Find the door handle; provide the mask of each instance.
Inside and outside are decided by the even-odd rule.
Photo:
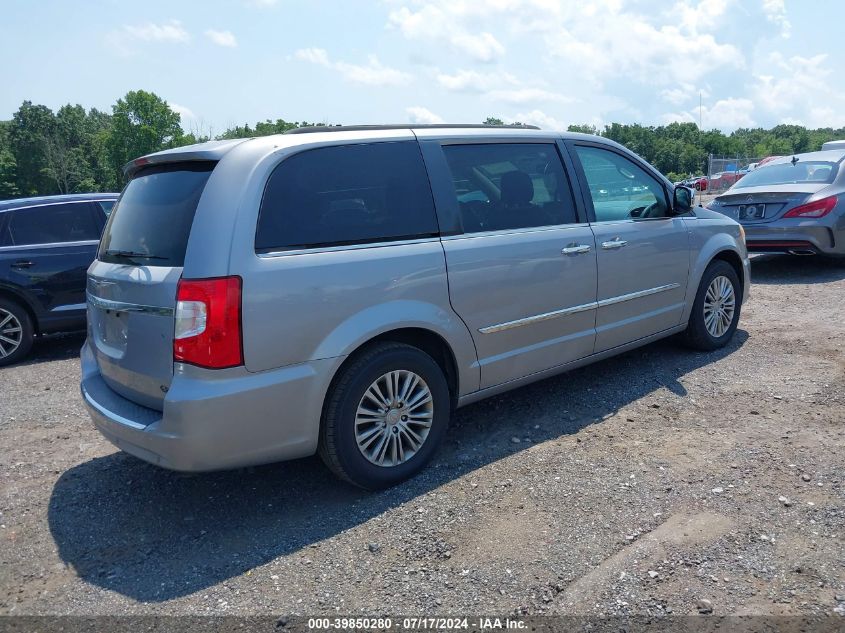
[[[565,255],[576,254],[588,253],[591,249],[590,245],[572,244],[562,249],[561,253]]]
[[[12,269],[23,269],[32,267],[35,264],[31,261],[25,260],[19,260],[11,264]]]
[[[601,247],[606,250],[618,249],[624,247],[628,242],[617,237],[612,240],[603,242]]]

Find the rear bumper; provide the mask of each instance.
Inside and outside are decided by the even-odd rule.
[[[279,461],[307,456],[316,452],[323,398],[335,369],[343,359],[320,360],[259,373],[249,373],[243,368],[213,371],[178,366],[164,402],[163,412],[140,406],[124,398],[109,388],[100,375],[87,341],[82,350],[82,397],[96,427],[106,439],[125,452],[162,467],[182,471],[211,471]]]
[[[746,245],[749,253],[781,253],[806,254],[845,255],[845,231],[841,231],[838,236],[834,228],[817,223],[811,223],[798,224],[799,220],[794,224],[779,224],[775,222],[769,224],[743,225],[746,232]]]

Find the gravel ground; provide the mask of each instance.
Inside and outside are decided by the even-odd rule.
[[[42,341],[29,363],[0,371],[0,613],[10,614],[470,614],[685,614],[711,610],[716,614],[845,614],[845,266],[817,260],[763,257],[753,260],[754,285],[733,344],[713,354],[691,353],[669,340],[460,410],[434,465],[409,484],[371,495],[334,480],[316,458],[233,472],[189,476],[163,471],[116,451],[93,430],[77,394],[79,335]]]

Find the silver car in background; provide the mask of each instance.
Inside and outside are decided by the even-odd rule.
[[[366,489],[390,486],[418,472],[432,457],[455,408],[680,332],[694,348],[713,351],[732,340],[749,287],[749,265],[740,224],[715,212],[692,208],[689,189],[677,188],[626,148],[600,137],[517,128],[457,126],[309,128],[278,136],[214,142],[156,153],[134,161],[126,168],[130,179],[106,225],[97,258],[88,271],[88,337],[82,351],[82,396],[100,433],[122,450],[165,468],[193,471],[233,468],[318,454],[337,475]]]
[[[747,248],[752,253],[787,253],[797,255],[820,254],[845,258],[845,149],[831,149],[784,157],[771,161],[747,174],[730,189],[710,202],[708,207],[738,221],[745,228]]]

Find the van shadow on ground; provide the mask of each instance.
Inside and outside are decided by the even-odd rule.
[[[737,351],[749,337],[741,329],[727,348],[713,353],[694,353],[668,340],[460,409],[433,464],[415,479],[382,493],[366,493],[338,481],[314,458],[238,471],[188,476],[160,469],[118,452],[66,470],[55,484],[49,504],[49,526],[62,560],[74,567],[82,580],[143,602],[162,602],[199,591],[361,524],[382,513],[535,443],[573,434],[662,387],[684,397],[687,392],[678,380],[688,373]],[[513,437],[531,437],[531,443],[512,443]]]

